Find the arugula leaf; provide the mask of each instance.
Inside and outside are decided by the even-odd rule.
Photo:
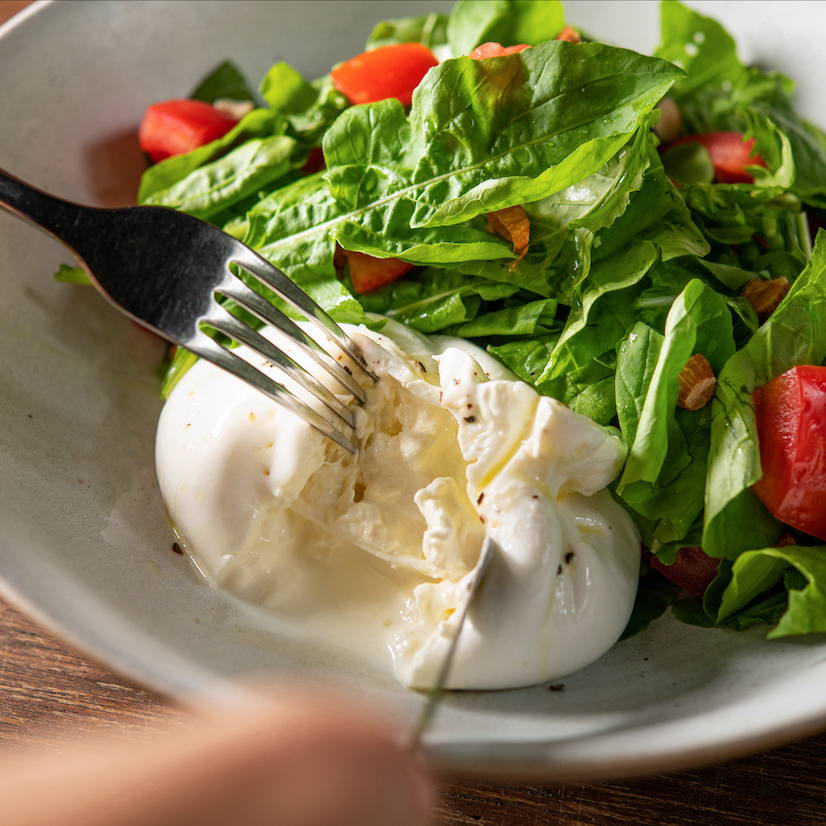
[[[486,42],[497,42],[504,46],[522,44],[535,45],[555,38],[564,26],[564,14],[562,3],[557,0],[459,0],[452,9],[447,27],[447,36],[454,56],[467,55],[476,47]]]

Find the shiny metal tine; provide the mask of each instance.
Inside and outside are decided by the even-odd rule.
[[[350,428],[354,428],[355,422],[352,412],[308,371],[275,345],[217,303],[203,319],[214,328],[248,347],[268,361],[276,365],[295,382],[314,396],[334,414],[342,418]]]
[[[321,434],[331,439],[337,444],[354,455],[358,453],[358,448],[321,415],[298,399],[283,387],[242,359],[220,345],[204,333],[200,331],[184,345],[188,350],[236,376],[262,392],[274,401],[288,409],[303,419]]]
[[[231,277],[216,291],[230,298],[265,322],[288,336],[298,347],[331,375],[347,391],[363,402],[367,399],[364,390],[353,377],[348,370],[293,321],[265,298],[234,276]]]
[[[233,254],[232,260],[256,277],[294,307],[305,315],[334,340],[338,346],[354,360],[371,378],[375,378],[369,371],[359,350],[345,333],[327,313],[285,275],[272,264],[253,251],[239,244],[237,254]]]

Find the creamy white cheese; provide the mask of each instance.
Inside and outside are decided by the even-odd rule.
[[[214,584],[312,628],[333,641],[393,667],[400,682],[415,687],[431,686],[448,648],[487,531],[495,542],[495,554],[460,636],[449,687],[492,689],[530,685],[560,677],[593,662],[613,645],[626,625],[636,593],[640,544],[636,527],[604,487],[616,476],[625,455],[622,446],[607,431],[553,399],[539,395],[484,352],[463,340],[436,337],[428,340],[391,321],[378,333],[347,326],[379,381],[369,387],[366,406],[354,408],[360,452],[357,459],[323,438],[297,417],[203,360],[188,371],[166,402],[157,430],[156,461],[162,495],[191,555]]]

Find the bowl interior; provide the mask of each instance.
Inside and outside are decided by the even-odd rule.
[[[186,559],[172,552],[172,538],[154,476],[154,429],[161,406],[155,370],[163,350],[159,342],[110,308],[93,290],[54,282],[52,274],[69,256],[58,243],[3,212],[0,216],[0,454],[0,578],[3,591],[81,650],[146,686],[177,696],[196,695],[233,703],[243,697],[237,678],[256,672],[303,676],[368,693],[410,722],[424,701],[352,657],[282,629],[274,619],[208,587]],[[315,0],[311,16],[302,0],[190,3],[79,0],[38,5],[3,29],[0,53],[0,167],[58,196],[103,206],[130,202],[143,164],[134,132],[147,104],[186,94],[214,65],[229,56],[255,83],[275,60],[285,59],[311,78],[360,50],[374,21],[423,11],[421,2]],[[642,635],[618,645],[597,663],[562,681],[565,689],[454,693],[445,700],[427,742],[432,757],[445,769],[481,775],[577,780],[672,768],[726,756],[796,735],[826,722],[826,642],[825,638],[766,643],[760,629],[740,634],[691,628],[663,618]],[[819,66],[815,34],[826,22],[820,4],[760,3],[745,16],[739,3],[693,3],[713,13],[744,40],[750,58],[799,78],[803,112],[816,120]],[[649,51],[657,39],[657,8],[653,3],[569,3],[571,21],[621,44]],[[427,7],[446,10],[451,2],[430,2]]]

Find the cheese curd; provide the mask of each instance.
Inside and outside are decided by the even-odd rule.
[[[480,349],[463,340],[421,336],[391,321],[377,334],[364,327],[345,326],[379,381],[367,387],[367,404],[354,408],[360,454],[355,458],[246,384],[202,360],[186,373],[165,404],[157,430],[156,463],[163,498],[190,554],[212,583],[388,667],[403,684],[419,688],[432,685],[452,639],[486,533],[495,541],[494,555],[460,635],[448,687],[490,690],[526,686],[561,677],[592,662],[612,647],[628,621],[636,594],[640,543],[634,524],[605,488],[620,470],[625,450],[605,429],[527,386]]]

